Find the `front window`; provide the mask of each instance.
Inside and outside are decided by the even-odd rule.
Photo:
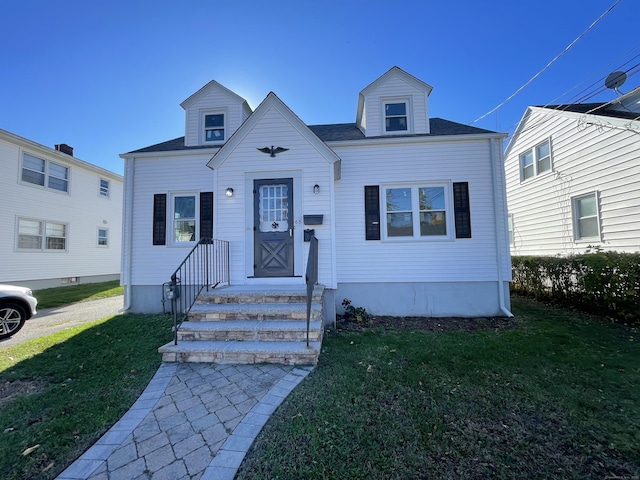
[[[596,193],[591,193],[573,199],[574,238],[577,240],[600,240],[600,233],[598,211],[598,203]]]
[[[53,250],[62,251],[66,250],[67,240],[67,224],[20,218],[18,221],[18,249],[25,250],[50,251]]]
[[[552,171],[552,163],[550,139],[548,139],[533,148],[521,154],[520,159],[521,181],[523,181],[548,171]]]
[[[21,179],[24,182],[64,192],[69,192],[69,167],[36,157],[26,153],[23,156]]]
[[[225,120],[223,112],[216,114],[206,114],[204,117],[204,126],[205,142],[220,142],[225,140],[225,126],[224,124]]]
[[[196,239],[196,195],[174,195],[173,200],[173,239],[175,243],[194,242]]]
[[[394,186],[386,187],[384,191],[386,219],[385,223],[386,239],[437,239],[448,238],[450,229],[447,224],[449,219],[447,212],[450,202],[447,195],[448,190],[445,185],[416,185],[412,186]]]

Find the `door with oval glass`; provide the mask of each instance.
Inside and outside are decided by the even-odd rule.
[[[254,277],[285,277],[294,275],[294,268],[293,209],[293,178],[267,179],[254,180]]]

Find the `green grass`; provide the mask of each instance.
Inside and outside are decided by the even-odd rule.
[[[17,479],[54,478],[88,448],[122,416],[140,395],[161,363],[158,347],[171,339],[172,320],[168,316],[126,314],[104,319],[5,349],[0,352],[0,470],[2,480]],[[23,455],[26,449],[39,445],[31,454]]]
[[[511,330],[437,333],[375,329],[363,333],[345,332],[326,335],[318,367],[290,395],[267,423],[239,470],[238,479],[485,479],[554,478],[569,479],[638,479],[640,475],[640,336],[637,329],[616,325],[597,318],[553,308],[525,299],[513,298],[517,327]]]
[[[78,302],[93,300],[115,296],[122,295],[124,291],[124,287],[120,286],[118,280],[110,282],[91,283],[62,287],[58,287],[34,291],[34,295],[38,301],[38,309],[58,307]]]

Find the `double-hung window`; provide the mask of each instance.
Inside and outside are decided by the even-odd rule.
[[[109,180],[104,179],[100,177],[99,184],[99,195],[103,197],[108,198],[109,196],[109,192],[110,184]]]
[[[445,184],[427,184],[423,185],[411,185],[387,186],[383,187],[384,209],[385,220],[383,230],[386,238],[391,240],[400,239],[411,239],[422,240],[451,238],[451,227],[450,222],[451,216],[448,212],[450,208],[451,201],[449,197],[450,186]]]
[[[21,180],[24,182],[63,192],[69,192],[69,167],[50,161],[45,160],[26,153],[23,154]]]
[[[104,228],[98,228],[97,243],[98,247],[107,247],[108,245],[108,229]]]
[[[46,251],[65,251],[67,247],[67,224],[32,219],[18,218],[18,250]]]
[[[172,197],[173,239],[173,243],[196,242],[196,226],[197,198],[196,194],[174,194]]]
[[[221,142],[225,140],[225,117],[224,113],[208,113],[204,115],[204,142]]]
[[[577,241],[600,241],[600,230],[598,210],[598,197],[595,191],[587,194],[572,198],[572,209],[574,228],[574,239]]]
[[[550,138],[545,140],[545,141],[528,150],[520,155],[520,162],[521,182],[548,171],[552,171],[551,142]]]
[[[399,103],[385,103],[385,131],[387,132],[408,131],[407,105],[404,101]]]

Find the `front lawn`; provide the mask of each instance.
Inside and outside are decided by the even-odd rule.
[[[375,327],[364,332],[343,331],[326,335],[318,366],[285,401],[264,428],[241,467],[238,479],[499,479],[542,478],[593,479],[639,479],[640,473],[640,336],[637,328],[616,325],[601,319],[554,308],[516,297],[512,300],[516,320],[508,328],[441,332]]]
[[[0,479],[5,480],[54,478],[105,433],[129,408],[143,391],[161,363],[161,356],[156,349],[172,338],[172,318],[164,315],[145,315],[125,314],[86,324],[0,350]]]

